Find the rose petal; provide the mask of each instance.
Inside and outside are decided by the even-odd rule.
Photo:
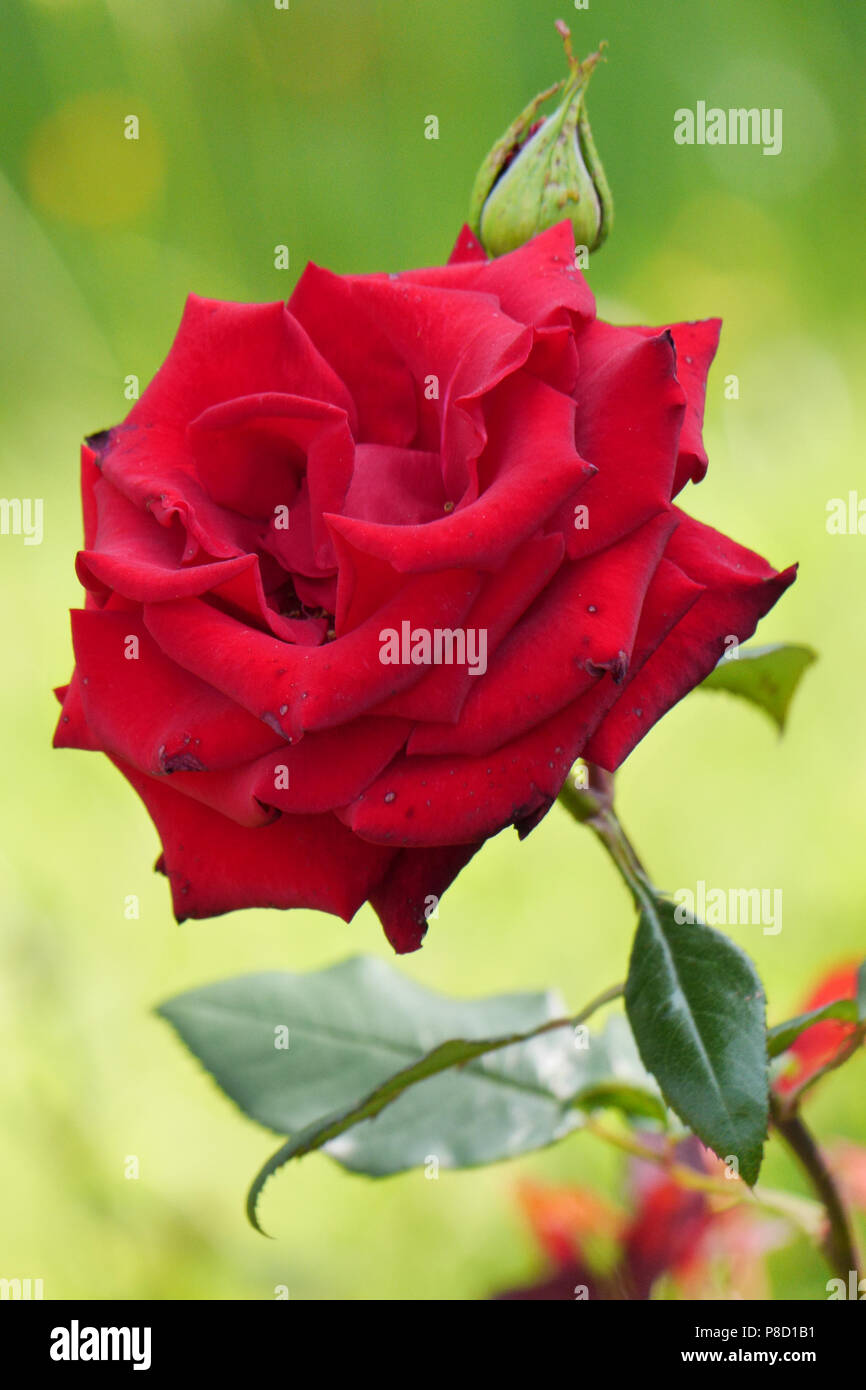
[[[393,856],[390,851],[363,842],[342,827],[332,815],[282,816],[270,825],[253,829],[241,826],[172,789],[164,779],[149,778],[118,759],[111,759],[142,798],[162,841],[163,852],[158,865],[170,880],[174,912],[178,921],[214,916],[251,907],[314,908],[350,920],[382,878]]]
[[[672,515],[662,514],[616,545],[581,562],[564,565],[529,612],[513,629],[492,659],[488,672],[474,681],[456,727],[429,725],[415,729],[408,746],[409,754],[485,754],[533,728],[587,690],[607,672],[619,683],[626,675],[646,591],[677,520]]]
[[[566,219],[508,254],[487,261],[473,255],[450,260],[447,266],[403,272],[400,281],[495,294],[504,312],[519,322],[543,326],[558,318],[557,310],[568,309],[576,325],[586,324],[595,317],[595,300],[587,282],[576,266],[574,233],[570,222]]]
[[[53,748],[72,748],[90,751],[99,751],[100,745],[88,727],[81,699],[81,676],[76,668],[68,686],[56,688],[55,694],[60,700],[62,708],[53,740]]]
[[[578,338],[579,368],[575,441],[580,455],[596,467],[597,473],[574,501],[588,508],[588,515],[579,514],[586,526],[577,527],[574,506],[562,508],[556,519],[564,534],[570,557],[577,558],[602,550],[669,506],[680,432],[685,408],[685,396],[676,376],[673,343],[669,333],[651,339],[596,321]]]
[[[574,406],[570,400],[527,373],[517,373],[489,397],[486,410],[488,442],[479,464],[484,480],[477,500],[428,525],[394,527],[339,517],[329,519],[333,533],[349,541],[356,550],[385,561],[403,574],[445,569],[471,561],[476,569],[497,570],[519,543],[534,535],[566,498],[571,498],[592,479],[592,469],[575,451],[573,441]]]
[[[458,264],[463,262],[480,261],[487,261],[487,256],[483,248],[467,224],[464,224],[456,240],[448,261],[449,265]]]
[[[91,744],[120,757],[147,773],[166,773],[191,764],[210,769],[228,768],[286,746],[282,735],[167,658],[148,633],[140,614],[74,610],[71,615],[77,679],[82,685],[63,708],[75,728],[75,703],[79,697]],[[136,639],[138,655],[128,659],[125,652],[137,650],[130,638]]]
[[[138,427],[141,439],[150,427],[173,425],[181,435],[187,423],[209,407],[240,397],[269,392],[285,392],[341,407],[354,423],[353,398],[343,379],[322,356],[300,322],[288,310],[284,303],[250,304],[213,300],[190,295],[172,347],[152,382],[130,412],[127,422]],[[160,461],[151,455],[151,465]]]
[[[351,480],[341,514],[355,519],[393,525],[416,525],[429,523],[443,517],[446,498],[438,453],[376,444],[359,444],[355,450]]]
[[[673,494],[679,493],[688,481],[700,482],[707,472],[708,461],[702,438],[702,432],[707,376],[717,350],[722,320],[714,319],[673,324],[664,329],[636,327],[632,330],[650,338],[666,331],[672,334],[676,351],[676,368],[677,378],[686,394],[687,405],[680,438]]]
[[[388,696],[418,680],[423,668],[382,663],[383,630],[400,629],[404,621],[426,628],[459,626],[479,589],[477,577],[462,571],[445,571],[439,574],[414,576],[396,597],[355,629],[318,648],[287,644],[250,628],[197,599],[145,606],[144,619],[149,631],[167,656],[290,739],[305,731],[335,726],[369,711]]]
[[[358,423],[352,428],[357,441],[386,443],[407,448],[416,436],[418,412],[415,386],[411,374],[372,316],[355,295],[353,278],[336,275],[310,263],[302,274],[289,301],[288,311],[303,327],[312,341],[346,387],[355,407]]]
[[[512,823],[526,823],[540,810],[542,817],[555,799],[570,768],[603,715],[618,696],[618,688],[608,674],[583,695],[536,728],[482,757],[397,756],[387,770],[351,805],[335,814],[364,839],[397,847],[422,847],[477,843]]]
[[[779,574],[759,556],[675,509],[681,521],[668,546],[667,556],[689,578],[706,589],[647,660],[633,680],[627,681],[619,700],[587,746],[586,757],[613,772],[660,717],[709,674],[725,651],[727,636],[744,642],[796,576],[796,565]]]
[[[530,606],[559,567],[564,553],[564,545],[559,535],[551,535],[530,540],[518,548],[501,571],[486,578],[481,592],[466,616],[464,628],[486,633],[488,661],[498,649],[500,643]],[[423,722],[456,724],[468,695],[477,682],[467,666],[440,665],[434,667],[414,686],[389,699],[376,709],[377,713],[398,715]]]
[[[388,940],[399,955],[418,950],[427,931],[429,916],[435,910],[442,895],[461,870],[481,847],[481,843],[473,845],[453,845],[421,850],[402,850],[395,855],[383,879],[370,895],[370,901],[379,917]]]
[[[214,772],[185,770],[182,764],[172,774],[172,786],[240,824],[252,826],[271,822],[276,812],[299,814],[318,814],[344,806],[359,796],[386,767],[405,743],[410,727],[406,721],[363,717],[338,728],[307,734],[299,741],[241,765]]]

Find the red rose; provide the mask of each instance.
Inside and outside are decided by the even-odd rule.
[[[88,606],[72,614],[76,669],[64,696],[57,744],[106,751],[141,795],[158,829],[178,920],[253,906],[316,907],[349,918],[369,898],[397,952],[419,947],[430,907],[485,840],[510,823],[524,836],[547,812],[579,753],[613,770],[663,713],[712,670],[729,634],[744,640],[794,578],[673,507],[671,497],[706,470],[701,434],[705,377],[719,337],[717,320],[655,329],[614,327],[595,319],[593,296],[574,265],[573,232],[566,222],[491,263],[464,230],[449,266],[395,275],[342,277],[308,266],[288,304],[242,305],[191,298],[167,361],[123,424],[90,439],[82,454],[86,549],[77,558]]]

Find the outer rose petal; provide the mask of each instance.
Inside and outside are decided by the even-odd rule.
[[[656,514],[668,510],[686,399],[676,376],[673,342],[669,332],[650,339],[597,321],[578,338],[580,369],[577,389],[576,444],[581,456],[596,467],[597,473],[576,500],[588,508],[588,526],[577,528],[573,505],[563,509],[556,519],[566,537],[569,555],[574,559],[605,548]]]
[[[185,768],[222,769],[286,746],[283,737],[209,685],[168,659],[151,639],[139,613],[88,612],[74,609],[71,616],[81,703],[90,737],[102,748],[147,773],[166,774]],[[128,637],[138,641],[138,657],[126,659]]]
[[[471,232],[464,227],[447,266],[405,272],[399,276],[400,281],[489,293],[497,297],[504,312],[520,322],[543,326],[558,318],[557,311],[565,309],[580,323],[587,323],[595,317],[595,300],[587,282],[575,265],[575,244],[572,225],[566,219],[510,253],[489,261],[472,253],[472,244],[465,240],[464,233],[474,242]],[[462,255],[463,246],[469,254]],[[462,254],[456,258],[459,246]]]
[[[387,770],[351,805],[335,814],[358,834],[374,842],[409,848],[477,844],[513,822],[524,835],[536,826],[552,805],[574,760],[619,692],[611,676],[607,675],[565,709],[524,735],[483,756],[397,756]]]
[[[430,899],[439,899],[460,871],[480,848],[483,842],[473,845],[457,845],[417,850],[405,849],[396,854],[381,883],[370,895],[370,901],[379,916],[388,939],[398,954],[412,952],[421,946],[428,927],[428,912],[436,906]]]
[[[295,744],[225,770],[206,772],[181,768],[171,774],[172,788],[206,805],[241,825],[251,826],[269,824],[279,812],[297,815],[319,814],[335,810],[355,799],[388,765],[406,741],[409,725],[399,721],[362,717],[354,723],[306,735]]]
[[[448,261],[448,265],[454,265],[466,262],[487,262],[487,254],[467,224],[464,224],[456,240]]]
[[[707,376],[717,349],[721,327],[721,319],[711,319],[669,325],[668,329],[655,329],[640,327],[633,329],[645,336],[654,336],[667,330],[672,334],[676,350],[676,376],[686,394],[687,407],[680,438],[676,472],[673,491],[675,496],[690,480],[698,484],[706,474],[708,461],[702,438],[702,430]]]
[[[270,392],[286,392],[339,406],[355,419],[353,399],[344,382],[321,355],[303,327],[282,302],[266,304],[232,303],[189,296],[171,351],[151,383],[126,419],[144,432],[156,426],[174,425],[182,435],[188,422],[209,407],[238,397]],[[151,451],[149,461],[152,469],[155,460]]]
[[[705,587],[705,591],[647,660],[632,680],[626,682],[623,693],[587,746],[585,757],[613,772],[660,717],[709,674],[725,650],[725,637],[734,635],[741,642],[751,636],[760,620],[795,579],[796,565],[779,574],[760,557],[717,532],[677,511],[680,521],[665,554],[689,579]]]
[[[81,700],[81,677],[76,668],[68,686],[56,688],[54,693],[62,705],[62,710],[55,732],[53,743],[54,748],[72,748],[89,751],[100,751],[101,746],[88,727]]]
[[[165,526],[154,525],[153,517],[138,508],[103,478],[96,485],[93,493],[97,519],[92,548],[78,553],[75,572],[93,600],[88,606],[102,607],[113,595],[120,595],[136,604],[162,602],[210,594],[231,611],[239,612],[255,627],[271,631],[277,637],[304,645],[317,645],[324,639],[326,623],[313,619],[295,620],[278,613],[267,604],[258,559],[253,553],[239,554],[230,559],[195,565],[183,564],[184,532],[177,520]]]
[[[81,491],[84,538],[85,547],[91,547],[96,532],[97,518],[94,490],[100,479],[96,453],[86,443],[82,443],[80,452],[81,470]]]
[[[164,780],[146,777],[117,758],[111,759],[141,796],[163,843],[163,853],[157,867],[169,877],[176,920],[216,916],[250,907],[315,908],[350,920],[385,874],[394,852],[365,843],[343,828],[331,815],[284,816],[264,827],[245,828],[174,790]]]
[[[355,421],[355,407],[348,391],[283,304],[247,305],[204,300],[191,295],[171,351],[154,379],[122,425],[89,440],[98,455],[104,476],[140,508],[148,507],[163,525],[178,515],[188,535],[186,558],[191,558],[199,546],[214,558],[227,558],[248,548],[239,518],[212,501],[198,478],[195,459],[186,437],[187,425],[205,410],[240,396],[283,392],[334,404]]]

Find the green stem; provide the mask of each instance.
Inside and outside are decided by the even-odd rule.
[[[588,825],[595,833],[631,892],[639,909],[644,905],[647,893],[653,891],[648,875],[613,808],[613,776],[592,764],[588,764],[589,787],[585,790],[579,788],[568,778],[560,793],[560,800],[572,816],[580,823]]]
[[[822,1242],[823,1253],[833,1273],[847,1282],[850,1271],[860,1272],[859,1257],[851,1223],[838,1187],[815,1140],[799,1113],[786,1113],[776,1099],[771,1098],[771,1113],[774,1126],[800,1164],[827,1213],[828,1228]]]
[[[826,1212],[828,1228],[822,1243],[823,1252],[834,1274],[847,1280],[850,1270],[859,1271],[860,1266],[851,1223],[838,1187],[815,1141],[795,1107],[805,1086],[785,1103],[771,1094],[770,1113],[773,1124],[796,1158]],[[656,891],[613,809],[613,775],[589,763],[588,789],[577,788],[569,775],[559,799],[575,820],[590,827],[599,839],[629,889],[639,912]]]

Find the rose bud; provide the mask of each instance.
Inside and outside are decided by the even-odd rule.
[[[489,256],[500,256],[529,241],[533,236],[567,218],[571,221],[577,246],[593,251],[603,243],[613,223],[613,203],[607,180],[595,147],[586,109],[586,89],[593,69],[601,57],[601,48],[581,63],[573,56],[569,32],[562,20],[556,25],[563,38],[570,70],[569,76],[535,97],[497,141],[478,171],[471,198],[469,224]],[[554,114],[542,119],[538,115],[540,106],[559,91],[562,98]]]

